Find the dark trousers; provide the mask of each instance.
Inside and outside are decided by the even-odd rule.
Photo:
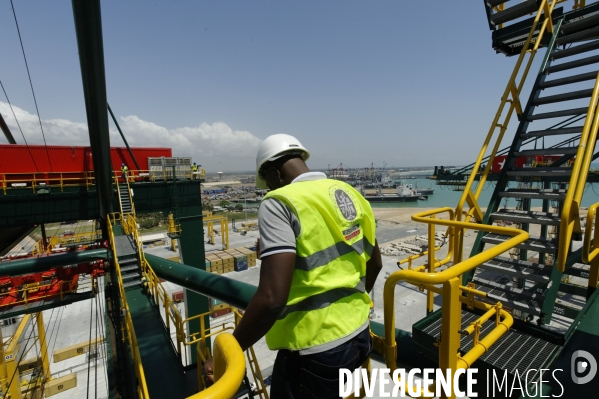
[[[287,350],[279,350],[274,364],[270,394],[271,399],[309,399],[316,398],[320,399],[339,398],[339,368],[345,368],[353,371],[364,363],[372,349],[372,343],[368,327],[351,340],[327,351],[315,354],[300,356],[298,352],[294,352]]]

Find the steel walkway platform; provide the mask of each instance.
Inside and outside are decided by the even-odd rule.
[[[145,295],[141,287],[136,289],[126,290],[126,298],[131,314],[137,339],[150,397],[155,398],[185,398],[195,393],[188,380],[173,347],[170,336],[165,327],[158,309],[154,305],[152,300]]]

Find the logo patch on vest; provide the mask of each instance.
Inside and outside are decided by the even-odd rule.
[[[349,241],[359,235],[361,232],[359,225],[355,225],[350,228],[341,232],[343,234],[346,241]]]
[[[352,200],[346,192],[340,189],[336,189],[334,193],[335,199],[340,210],[344,218],[349,221],[354,220],[357,216],[357,211]]]

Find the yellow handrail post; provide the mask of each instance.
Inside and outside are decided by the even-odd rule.
[[[427,270],[429,273],[433,273],[435,268],[436,259],[435,254],[435,224],[431,223],[428,227],[428,264]],[[427,290],[427,314],[432,313],[434,306],[434,292]],[[435,215],[431,215],[431,219],[435,219]]]
[[[43,316],[43,312],[36,312],[36,320],[38,332],[38,337],[40,348],[40,353],[42,360],[42,375],[43,381],[49,380],[51,378],[48,351],[46,339],[45,329]]]
[[[587,215],[587,220],[583,245],[583,251],[582,258],[583,262],[589,264],[590,268],[588,280],[588,289],[587,298],[596,289],[599,283],[599,213],[597,213],[597,209],[599,206],[599,202],[589,207]],[[593,237],[591,245],[591,236]]]
[[[560,219],[560,234],[558,248],[558,268],[562,273],[565,269],[572,235],[575,229],[580,229],[579,210],[579,204],[586,179],[588,168],[585,158],[589,147],[591,150],[591,156],[594,145],[594,141],[589,140],[590,137],[595,138],[597,134],[596,129],[599,117],[599,113],[596,114],[596,107],[599,96],[599,73],[598,73],[592,94],[586,118],[575,159],[569,184]],[[590,165],[590,158],[587,164]],[[582,169],[586,166],[587,170]]]
[[[442,316],[441,343],[439,347],[439,368],[442,370],[451,370],[452,377],[457,369],[458,352],[460,347],[460,337],[459,332],[461,329],[461,306],[459,298],[461,294],[459,287],[461,282],[461,278],[455,277],[443,283],[442,308]],[[451,399],[455,398],[454,390],[452,390],[452,394],[446,398]]]

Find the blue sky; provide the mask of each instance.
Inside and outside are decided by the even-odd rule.
[[[516,59],[494,53],[482,1],[436,2],[412,1],[103,1],[102,10],[108,100],[132,145],[171,146],[176,156],[191,156],[211,172],[252,170],[258,142],[273,133],[295,134],[312,153],[311,167],[322,168],[343,163],[351,167],[364,167],[372,163],[381,166],[464,165],[474,160],[498,106],[500,98]],[[41,115],[49,144],[87,144],[86,119],[71,3],[67,1],[33,1],[13,0]],[[0,0],[0,77],[30,143],[42,141],[9,0]],[[0,108],[18,142],[22,141],[4,97],[0,92]],[[114,147],[123,145],[113,128],[110,142]]]

